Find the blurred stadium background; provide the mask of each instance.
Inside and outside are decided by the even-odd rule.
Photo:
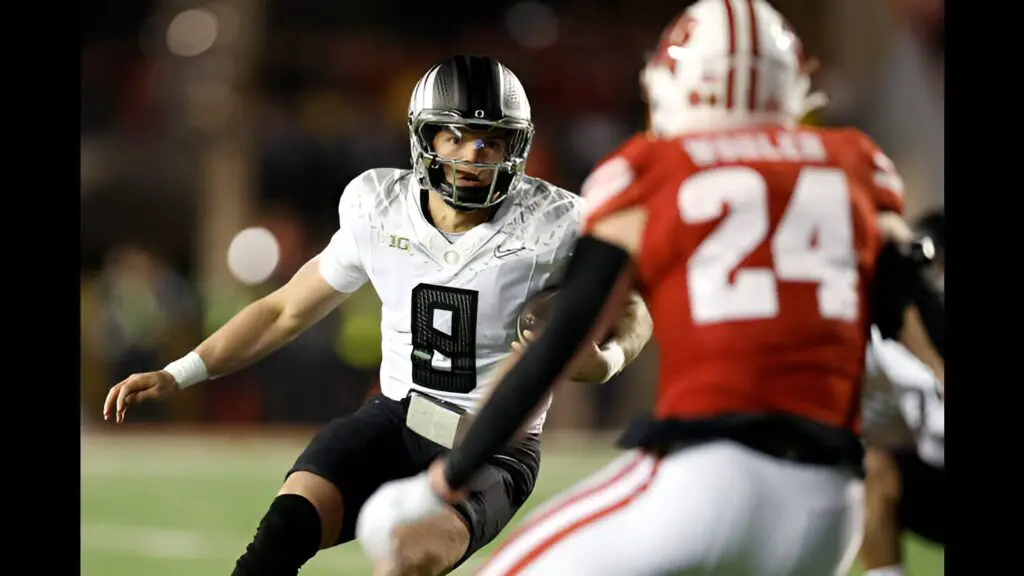
[[[530,95],[538,131],[527,171],[575,191],[592,164],[642,124],[642,109],[636,81],[643,57],[666,22],[687,3],[661,0],[436,2],[289,0],[82,0],[81,229],[82,573],[97,576],[225,575],[248,541],[288,467],[320,422],[355,408],[374,391],[379,350],[379,302],[369,286],[306,335],[254,368],[190,390],[168,404],[134,407],[128,425],[115,429],[99,419],[106,389],[132,372],[150,370],[180,356],[242,306],[284,282],[334,232],[337,196],[350,178],[370,167],[408,165],[405,113],[411,86],[431,63],[455,52],[488,53],[516,71]],[[906,176],[908,217],[943,205],[943,0],[776,0],[822,66],[815,80],[832,96],[832,105],[809,123],[859,125],[888,151]],[[617,379],[602,387],[564,386],[559,390],[549,422],[541,482],[527,507],[542,501],[611,459],[614,433],[649,404],[657,353],[656,346]],[[345,546],[316,557],[303,574],[369,574],[358,546]],[[912,539],[908,544],[911,575],[942,574],[942,552]],[[900,430],[879,442],[906,441]],[[457,573],[467,574],[485,552]]]

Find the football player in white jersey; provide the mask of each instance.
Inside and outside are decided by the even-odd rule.
[[[882,373],[891,384],[900,413],[914,437],[915,445],[891,448],[869,446],[866,452],[866,508],[864,538],[860,552],[860,560],[866,576],[903,576],[902,557],[902,536],[905,529],[941,546],[945,546],[945,515],[948,486],[944,465],[944,380],[898,342],[883,338],[877,328],[873,328],[867,359],[867,372]],[[929,271],[936,290],[944,293],[944,217],[941,211],[927,215],[917,226],[918,234],[931,238],[936,249],[934,264]]]
[[[480,56],[456,56],[432,67],[414,88],[408,114],[413,169],[371,169],[355,179],[344,190],[339,205],[340,226],[327,247],[279,290],[247,307],[192,352],[161,371],[134,375],[110,389],[103,414],[121,422],[129,404],[169,395],[179,389],[246,367],[290,341],[370,280],[382,300],[381,395],[368,400],[358,411],[327,423],[299,457],[232,574],[293,576],[318,550],[353,540],[357,515],[366,499],[384,482],[418,473],[451,447],[466,412],[472,412],[491,379],[488,374],[510,353],[520,312],[528,298],[557,284],[580,231],[581,198],[523,173],[534,131],[527,96],[516,75],[494,59]],[[545,403],[523,437],[493,458],[468,487],[469,497],[423,524],[406,527],[394,534],[393,564],[386,569],[393,574],[443,574],[496,536],[531,493],[540,464],[539,434],[544,420]],[[601,382],[610,378],[637,355],[652,333],[650,318],[640,299],[635,297],[612,339],[581,357],[571,375],[576,380]]]

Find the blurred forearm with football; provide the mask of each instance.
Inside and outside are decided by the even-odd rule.
[[[582,348],[573,362],[569,377],[576,381],[602,383],[612,378],[639,355],[653,334],[653,321],[640,295],[632,291],[625,306],[619,311],[611,310],[607,313],[617,314],[610,334],[601,341]],[[519,319],[517,328],[520,345],[525,345],[536,338],[543,329],[557,300],[558,289],[547,289],[527,302]]]

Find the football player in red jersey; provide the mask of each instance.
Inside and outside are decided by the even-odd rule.
[[[588,338],[599,341],[632,286],[639,290],[649,307],[662,351],[654,419],[633,425],[622,440],[627,453],[607,468],[534,513],[478,573],[486,575],[652,575],[656,574],[805,575],[845,574],[857,551],[863,518],[863,450],[859,437],[860,387],[868,329],[872,322],[943,374],[929,334],[941,329],[941,310],[918,271],[928,254],[913,250],[913,236],[902,217],[902,181],[888,157],[861,131],[800,128],[797,120],[821,101],[812,94],[800,42],[783,17],[764,0],[699,0],[669,26],[641,76],[651,120],[648,132],[632,138],[594,170],[582,189],[588,204],[583,236],[578,245],[549,325],[507,374],[461,444],[423,476],[382,487],[379,503],[391,502],[398,523],[430,512],[433,498],[453,500],[478,467],[509,438]]]

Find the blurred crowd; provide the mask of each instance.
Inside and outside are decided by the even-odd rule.
[[[168,56],[151,47],[174,9],[148,0],[83,2],[82,91],[82,395],[86,418],[97,415],[106,388],[132,372],[157,368],[182,355],[241,306],[280,285],[307,259],[320,250],[335,227],[337,197],[348,180],[371,166],[408,166],[409,152],[405,113],[411,88],[430,64],[456,52],[485,53],[499,58],[519,75],[530,96],[537,132],[527,172],[575,191],[591,166],[643,123],[637,78],[644,57],[680,2],[648,2],[642,10],[623,0],[596,4],[581,2],[402,3],[384,0],[354,10],[346,3],[311,0],[230,1],[238,10],[263,6],[252,77],[240,90],[253,140],[248,158],[254,173],[250,223],[272,231],[282,256],[269,280],[255,286],[233,286],[229,298],[214,299],[197,284],[196,198],[201,169],[190,140],[182,135],[181,103],[171,96],[183,73]],[[889,150],[908,178],[908,206],[917,212],[942,203],[942,0],[790,0],[777,2],[803,38],[808,53],[821,59],[820,81],[834,105],[810,122],[859,124]],[[356,407],[374,388],[379,351],[379,302],[368,287],[339,310],[287,348],[251,369],[189,392],[170,404],[141,406],[132,418],[151,421],[315,423]],[[553,425],[614,427],[645,403],[654,367],[653,351],[607,387],[563,389],[552,416]],[[865,46],[864,29],[881,35]]]

